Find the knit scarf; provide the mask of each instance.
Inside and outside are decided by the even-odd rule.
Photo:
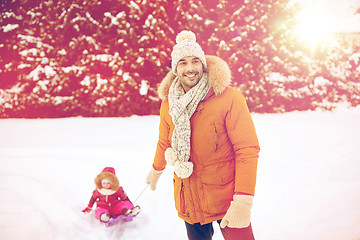
[[[171,145],[174,152],[173,163],[172,165],[175,165],[175,172],[180,178],[185,178],[191,175],[192,171],[192,164],[191,166],[191,170],[187,170],[185,174],[181,173],[180,168],[188,168],[188,165],[183,164],[189,161],[190,155],[190,144],[191,130],[190,119],[193,114],[197,108],[200,101],[204,99],[208,92],[210,88],[207,81],[207,77],[205,72],[202,77],[197,84],[185,93],[181,85],[180,81],[178,77],[175,78],[171,86],[170,86],[168,98],[169,100],[169,113],[175,126],[172,136],[172,141]],[[177,163],[176,161],[181,161]]]

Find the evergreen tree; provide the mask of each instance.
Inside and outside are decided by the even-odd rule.
[[[359,56],[355,54],[360,49],[356,44],[346,47],[345,43],[328,47],[324,45],[314,51],[301,44],[292,31],[296,23],[297,5],[289,5],[287,0],[217,0],[178,0],[174,1],[158,0],[85,0],[44,1],[38,0],[6,0],[1,3],[0,36],[0,117],[46,117],[87,116],[122,116],[154,114],[158,113],[160,103],[156,92],[158,84],[170,69],[171,53],[176,34],[183,30],[191,30],[196,33],[199,43],[207,54],[219,56],[229,63],[233,76],[233,85],[242,90],[247,98],[250,109],[256,112],[281,112],[319,108],[332,109],[338,101],[348,101],[354,106],[359,105]]]
[[[17,1],[5,4],[4,16],[10,16],[14,22],[18,18],[22,26],[1,35],[8,41],[0,48],[9,55],[13,54],[12,65],[6,59],[2,59],[1,66],[2,77],[11,79],[3,83],[1,87],[9,90],[2,90],[2,96],[8,96],[6,108],[1,111],[19,112],[26,117],[43,117],[79,115],[86,116],[128,116],[132,114],[152,114],[158,112],[158,100],[156,96],[156,85],[162,72],[158,70],[164,56],[163,49],[168,48],[167,33],[167,28],[163,28],[162,12],[164,8],[159,8],[158,1],[146,2],[150,5],[144,9],[140,9],[140,4],[133,1],[86,1],[69,0],[60,2],[46,1],[27,2]],[[19,90],[10,96],[15,84]],[[10,100],[14,97],[20,100],[16,102]]]
[[[303,100],[303,97],[293,94],[288,90],[296,91],[305,86],[302,70],[305,56],[294,52],[293,36],[289,30],[295,25],[293,14],[298,10],[288,5],[288,1],[267,0],[259,1],[255,0],[231,1],[217,1],[203,0],[201,1],[189,1],[189,5],[183,9],[189,20],[189,24],[200,37],[201,43],[206,53],[219,56],[227,61],[232,69],[234,86],[242,90],[247,97],[250,109],[257,112],[268,112],[292,110],[285,107],[293,105],[298,108],[308,109],[309,105],[303,106],[299,102],[294,104],[292,101]]]

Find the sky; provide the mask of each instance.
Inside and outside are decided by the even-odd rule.
[[[356,10],[360,7],[360,1],[356,0],[293,0],[292,3],[297,3],[303,8],[297,16],[297,25],[294,30],[300,40],[303,40],[315,46],[317,43],[331,41],[333,38],[333,33],[344,32],[360,32],[360,14],[355,15]]]
[[[302,6],[304,10],[303,14],[304,18],[307,23],[307,27],[310,28],[313,26],[317,26],[316,22],[321,22],[322,25],[332,30],[337,30],[342,28],[340,27],[344,27],[342,23],[347,19],[352,18],[357,8],[360,8],[360,1],[356,0],[294,0]],[[359,32],[360,30],[360,22],[359,24]]]

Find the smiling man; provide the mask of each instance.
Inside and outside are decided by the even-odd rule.
[[[188,236],[190,240],[211,240],[214,232],[212,222],[217,221],[220,225],[223,236],[226,240],[237,239],[249,240],[254,238],[250,222],[250,211],[255,190],[256,174],[259,146],[255,130],[244,96],[237,90],[230,87],[231,73],[227,64],[220,58],[213,56],[206,56],[196,40],[195,34],[189,31],[184,31],[178,34],[172,53],[172,70],[163,80],[159,88],[159,95],[162,100],[160,115],[159,137],[153,165],[147,177],[146,181],[155,191],[157,182],[167,164],[174,166],[174,192],[175,204],[179,217],[185,221]]]

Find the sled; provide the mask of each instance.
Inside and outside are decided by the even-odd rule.
[[[128,222],[132,221],[135,216],[130,216],[120,215],[116,217],[111,219],[107,222],[104,224],[108,227],[110,227],[114,225],[120,221]]]
[[[112,218],[107,222],[104,224],[108,227],[112,226],[119,222],[120,221],[129,222],[133,220],[133,218],[134,218],[138,215],[140,211],[140,207],[138,206],[136,206],[132,209],[131,210],[130,215],[120,215],[114,218]]]

